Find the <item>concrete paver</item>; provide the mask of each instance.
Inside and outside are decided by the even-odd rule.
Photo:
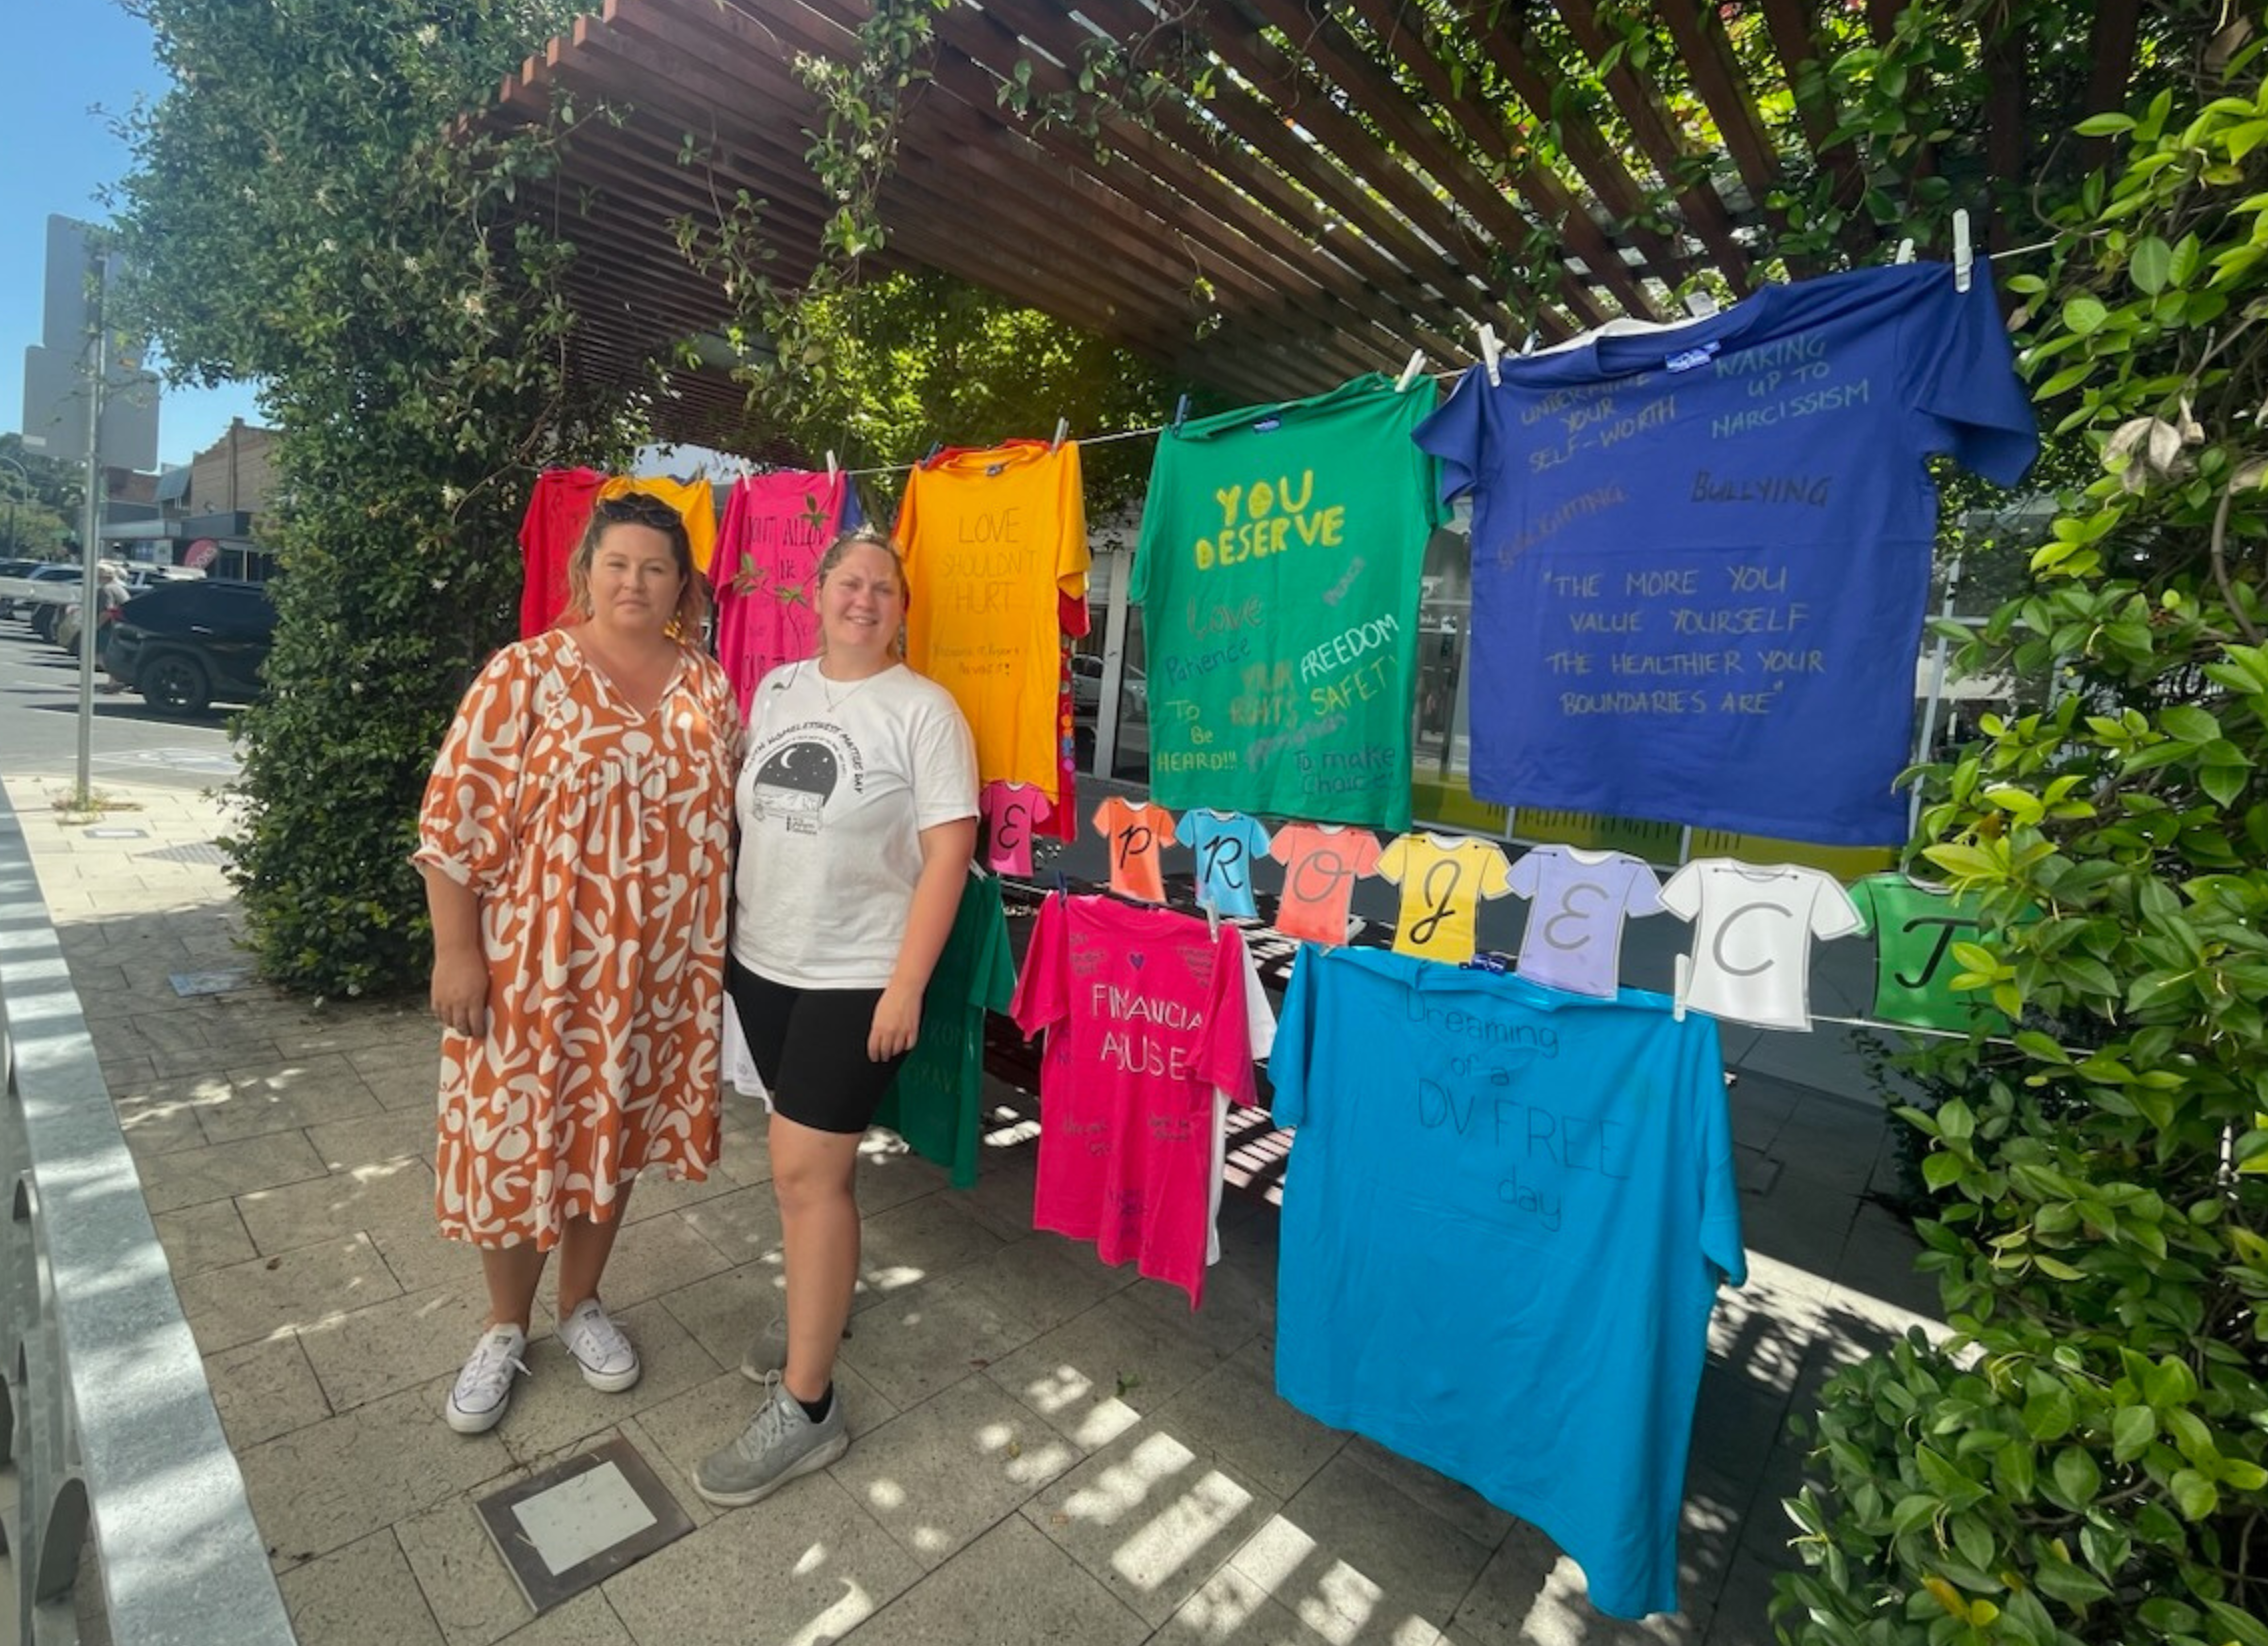
[[[608,1274],[608,1297],[645,1359],[637,1388],[608,1397],[580,1382],[540,1302],[526,1380],[497,1432],[468,1439],[444,1428],[438,1407],[483,1309],[477,1259],[432,1228],[435,1032],[417,1002],[310,1003],[259,985],[184,999],[172,974],[239,967],[233,899],[204,846],[225,827],[217,802],[180,790],[114,790],[139,839],[99,838],[57,818],[35,784],[9,781],[106,1074],[289,1606],[306,1642],[692,1645],[709,1641],[1297,1642],[1746,1646],[1766,1641],[1771,1574],[1792,1564],[1778,1497],[1794,1485],[1804,1454],[1786,1431],[1829,1371],[1930,1317],[1934,1290],[1912,1271],[1913,1238],[1866,1193],[1896,1184],[1897,1164],[1843,1037],[1727,1033],[1752,1282],[1720,1304],[1693,1438],[1679,1614],[1620,1625],[1587,1607],[1580,1571],[1540,1533],[1431,1471],[1307,1419],[1272,1393],[1277,1211],[1260,1193],[1231,1190],[1204,1308],[1028,1225],[1035,1151],[1029,1101],[1005,1091],[983,1178],[969,1194],[878,1133],[858,1168],[865,1225],[859,1291],[838,1383],[858,1443],[836,1466],[752,1509],[719,1513],[691,1492],[690,1470],[750,1416],[760,1393],[736,1368],[779,1296],[779,1228],[760,1111],[728,1103],[721,1169],[706,1183],[640,1186]],[[533,1619],[477,1522],[474,1502],[504,1483],[615,1433],[637,1444],[695,1523],[693,1533],[541,1619]]]

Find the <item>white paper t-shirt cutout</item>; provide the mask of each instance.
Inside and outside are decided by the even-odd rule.
[[[1862,916],[1839,882],[1822,871],[1794,865],[1751,866],[1726,857],[1691,861],[1675,873],[1660,893],[1663,908],[1694,925],[1694,943],[1677,996],[1678,1006],[1756,1026],[1808,1030],[1808,966],[1811,940],[1837,938],[1860,930]]]

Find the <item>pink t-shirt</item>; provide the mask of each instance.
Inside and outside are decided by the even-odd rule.
[[[1031,844],[1035,828],[1049,822],[1056,809],[1048,793],[1035,785],[996,781],[985,786],[979,801],[984,825],[984,867],[996,873],[1028,878],[1032,872]]]
[[[1025,1036],[1047,1031],[1041,1089],[1042,1120],[1033,1226],[1095,1243],[1102,1260],[1114,1265],[1135,1258],[1140,1274],[1183,1288],[1196,1308],[1201,1300],[1218,1167],[1214,1135],[1217,1092],[1248,1106],[1255,1101],[1254,1024],[1248,1010],[1248,959],[1238,928],[1225,923],[1214,936],[1204,921],[1167,910],[1135,908],[1101,897],[1065,898],[1058,893],[1042,905],[1011,1010]]]
[[[815,591],[809,586],[820,557],[838,530],[849,483],[845,474],[791,472],[743,478],[729,496],[710,571],[717,604],[717,652],[745,716],[755,686],[773,666],[813,656],[816,634]]]

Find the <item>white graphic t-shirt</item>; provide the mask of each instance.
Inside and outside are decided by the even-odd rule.
[[[1697,859],[1678,871],[1660,893],[1663,908],[1694,925],[1694,944],[1677,993],[1678,1006],[1762,1027],[1808,1030],[1808,961],[1811,940],[1836,938],[1860,930],[1862,916],[1840,883],[1823,871],[1793,865],[1751,866],[1729,858]]]
[[[943,688],[901,665],[858,682],[827,681],[812,661],[801,661],[769,672],[753,695],[747,750],[735,795],[742,841],[736,877],[732,953],[747,969],[774,981],[803,988],[869,988],[885,987],[896,960],[922,860],[918,836],[923,829],[978,814],[974,740],[956,703]]]

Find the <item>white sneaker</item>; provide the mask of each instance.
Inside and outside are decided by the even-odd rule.
[[[445,1406],[445,1421],[456,1432],[468,1435],[484,1433],[497,1425],[510,1404],[515,1375],[525,1374],[526,1334],[518,1325],[493,1325],[483,1334],[463,1367]]]
[[[585,1299],[558,1326],[558,1336],[592,1387],[608,1393],[627,1390],[638,1381],[643,1369],[635,1349],[594,1297]]]

